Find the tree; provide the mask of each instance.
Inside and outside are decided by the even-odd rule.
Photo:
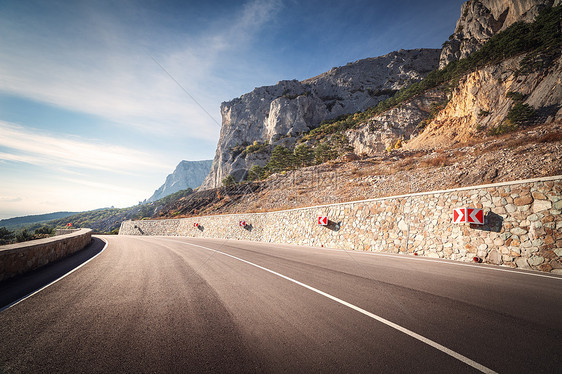
[[[19,242],[23,242],[28,241],[32,239],[32,237],[25,228],[23,230],[17,233],[16,236],[16,241]]]
[[[316,163],[320,164],[336,158],[338,154],[336,150],[329,144],[325,142],[320,144],[314,149],[314,155]]]
[[[295,157],[293,153],[288,149],[280,145],[278,145],[273,149],[271,157],[266,167],[273,173],[274,173],[286,170],[295,166]]]
[[[0,227],[0,245],[9,244],[12,242],[15,236],[15,234],[4,227]]]
[[[334,134],[330,139],[331,145],[332,143],[332,148],[336,151],[337,155],[334,158],[340,155],[351,152],[353,151],[353,147],[349,144],[349,141],[346,135],[342,133],[337,133],[339,134]]]
[[[295,148],[294,153],[296,163],[301,167],[309,166],[313,164],[314,160],[314,152],[312,148],[308,145],[306,144],[301,144]]]
[[[258,165],[253,165],[249,170],[246,179],[250,181],[254,181],[264,179],[266,173],[266,169]]]
[[[236,179],[235,181],[234,177],[230,174],[222,180],[223,187],[224,186],[231,186],[236,184]]]
[[[34,233],[36,235],[50,235],[54,234],[54,228],[47,226],[42,226],[42,227],[35,230]]]

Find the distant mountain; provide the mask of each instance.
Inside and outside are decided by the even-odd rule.
[[[146,202],[153,202],[176,192],[189,188],[193,189],[199,187],[205,178],[209,173],[212,164],[212,160],[194,161],[186,161],[184,160],[179,163],[173,173],[167,176],[165,183],[159,188],[153,194]]]
[[[60,219],[74,215],[79,213],[77,212],[56,212],[52,213],[37,215],[32,215],[12,218],[0,220],[0,227],[5,227],[12,230],[17,229],[22,226],[33,224],[38,224],[52,220],[56,219]]]

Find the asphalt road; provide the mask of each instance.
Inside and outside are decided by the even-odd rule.
[[[168,372],[195,373],[199,372],[372,373],[465,373],[483,371],[509,373],[553,373],[562,371],[562,277],[475,264],[466,264],[408,256],[388,255],[237,241],[179,238],[106,236],[108,245],[102,252],[99,238],[82,260],[91,259],[88,263],[55,283],[0,313],[0,373],[105,372],[109,373]],[[11,283],[10,288],[27,289],[23,285],[33,281],[28,278]],[[6,286],[0,285],[0,291],[7,295]]]

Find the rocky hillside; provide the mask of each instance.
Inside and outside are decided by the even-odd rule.
[[[471,1],[464,4],[455,35],[460,38],[462,29],[479,43],[468,44],[454,53],[446,52],[450,45],[446,42],[441,55],[453,56],[448,64],[363,111],[326,120],[312,129],[306,124],[322,119],[308,101],[315,96],[301,87],[307,82],[281,82],[276,86],[258,89],[223,106],[223,133],[206,187],[218,186],[224,174],[239,170],[245,172],[252,165],[266,166],[249,172],[253,183],[198,193],[164,207],[158,215],[173,216],[266,210],[367,198],[453,187],[562,174],[562,80],[560,23],[562,6],[549,7],[556,2],[536,1]],[[484,36],[476,38],[478,29],[487,30]],[[252,104],[264,103],[256,113]],[[308,81],[326,78],[332,71]],[[286,97],[278,97],[282,90],[287,90]],[[336,82],[331,90],[339,93]],[[482,18],[479,13],[492,15]]]
[[[193,161],[186,161],[184,160],[179,163],[173,173],[168,175],[164,184],[154,192],[154,194],[145,202],[153,202],[163,198],[176,192],[190,188],[193,189],[199,187],[208,174],[213,160]]]
[[[562,174],[562,123],[549,123],[515,131],[506,135],[474,139],[470,143],[456,144],[436,150],[424,150],[410,151],[402,148],[370,156],[366,155],[354,161],[338,160],[274,175],[263,181],[240,184],[195,192],[178,200],[169,201],[153,218],[177,218],[202,215],[269,211],[390,196],[396,196],[416,192],[434,191],[451,188],[527,179]]]
[[[456,25],[454,32],[444,44],[440,57],[439,68],[444,68],[449,62],[465,58],[477,50],[494,35],[519,21],[530,22],[535,19],[541,9],[562,4],[562,0],[471,0],[464,3],[461,8],[461,15]]]
[[[282,81],[273,86],[261,87],[241,97],[221,104],[222,122],[221,133],[211,171],[200,188],[210,188],[220,186],[224,178],[232,174],[236,180],[241,180],[252,165],[264,166],[269,159],[272,148],[276,145],[293,146],[298,137],[316,127],[322,122],[342,115],[364,110],[391,96],[398,90],[422,78],[437,67],[440,51],[431,49],[418,49],[416,50],[402,50],[379,57],[361,60],[329,71],[316,77],[302,81]],[[245,149],[253,144],[253,149]]]
[[[425,128],[423,132],[406,145],[407,149],[431,148],[435,149],[469,141],[475,138],[496,133],[507,132],[518,124],[527,126],[542,123],[562,122],[562,85],[562,59],[558,58],[549,67],[525,74],[518,73],[521,61],[525,56],[519,56],[504,61],[498,65],[494,65],[478,70],[463,77],[448,103]],[[515,108],[522,108],[519,114]]]

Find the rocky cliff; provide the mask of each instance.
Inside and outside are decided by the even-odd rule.
[[[492,65],[474,72],[462,78],[447,105],[425,128],[422,133],[405,146],[410,149],[431,148],[444,148],[459,143],[466,143],[475,138],[482,137],[504,126],[510,126],[509,114],[513,112],[514,104],[528,105],[534,112],[533,116],[526,121],[525,125],[548,123],[562,120],[562,59],[558,58],[548,69],[529,73],[524,75],[517,73],[523,56],[519,56],[504,61],[497,65]]]
[[[495,34],[505,29],[514,23],[520,21],[529,22],[535,19],[541,9],[562,4],[562,0],[469,0],[461,6],[461,15],[456,25],[454,32],[444,44],[440,58],[439,67],[442,68],[452,61],[466,57],[478,49]]]
[[[154,192],[154,193],[146,202],[153,202],[178,191],[190,188],[196,188],[201,184],[209,172],[213,160],[193,161],[186,161],[184,160],[179,163],[173,173],[168,175],[164,184]]]
[[[241,178],[249,167],[255,164],[262,166],[268,161],[270,148],[275,144],[292,145],[298,135],[318,126],[322,121],[332,119],[342,115],[364,110],[391,96],[396,91],[420,79],[437,67],[440,51],[433,49],[416,49],[393,52],[383,56],[361,60],[331,70],[318,76],[302,81],[282,81],[275,85],[257,88],[251,92],[221,105],[222,123],[221,132],[211,170],[201,187],[210,188],[220,186],[224,178],[231,174],[237,179]],[[262,145],[261,152],[244,152],[245,147],[255,142],[255,146]]]

